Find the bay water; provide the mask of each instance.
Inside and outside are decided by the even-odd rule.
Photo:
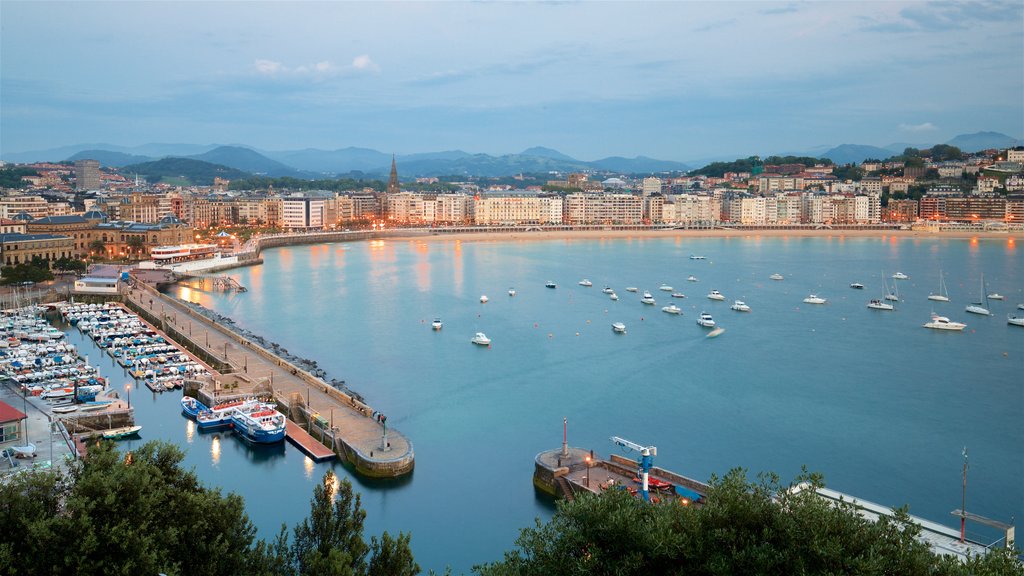
[[[612,434],[659,448],[655,464],[702,481],[735,467],[793,478],[804,467],[823,474],[829,487],[888,506],[909,505],[910,513],[954,527],[961,500],[962,449],[969,449],[967,510],[1007,522],[1024,512],[1024,330],[1005,321],[1024,300],[1024,256],[1013,240],[964,240],[894,237],[816,238],[752,235],[741,238],[628,238],[549,240],[385,240],[276,248],[263,252],[264,264],[228,272],[249,291],[240,294],[214,291],[209,281],[196,280],[175,286],[169,293],[208,307],[300,356],[317,361],[329,377],[343,379],[414,443],[417,464],[413,475],[399,480],[365,480],[340,464],[314,464],[293,446],[251,447],[227,433],[201,434],[179,412],[178,395],[133,388],[131,395],[144,440],[163,439],[179,444],[204,483],[241,494],[264,539],[306,517],[314,483],[330,468],[353,482],[367,511],[367,532],[411,532],[415,557],[425,569],[451,566],[460,574],[512,547],[519,529],[551,515],[554,505],[531,486],[534,455],[561,446],[563,417],[568,419],[570,444],[606,454],[620,450],[608,440]],[[1004,293],[1006,300],[991,302],[992,318],[966,314],[963,307],[978,296],[983,272],[990,292]],[[883,296],[883,282],[897,285],[901,299],[892,313],[866,309],[866,302]],[[963,333],[923,329],[933,311],[969,325]],[[709,311],[726,331],[714,339],[694,322],[701,311]],[[116,363],[94,351],[105,376],[129,381]],[[937,291],[942,270],[952,302],[929,302],[927,295]],[[651,291],[658,303],[647,307],[626,286]],[[476,331],[493,339],[490,348],[469,343]],[[748,314],[728,309],[735,298],[752,306]],[[803,304],[810,292],[829,300],[824,306]],[[1000,535],[976,526],[971,531],[990,542]],[[680,317],[660,312],[670,302],[684,309]],[[713,288],[727,296],[723,303],[705,298]],[[612,333],[611,322],[626,323],[627,334]],[[606,285],[617,290],[618,302],[600,291]],[[440,332],[430,330],[435,316],[445,323]],[[92,345],[73,333],[85,354]],[[672,299],[662,284],[687,297]],[[896,270],[910,279],[893,281]]]

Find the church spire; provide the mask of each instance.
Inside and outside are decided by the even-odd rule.
[[[386,192],[389,194],[396,194],[400,192],[400,189],[397,172],[396,162],[394,154],[393,155],[389,181]]]

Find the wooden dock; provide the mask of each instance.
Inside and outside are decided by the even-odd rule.
[[[335,457],[335,453],[309,434],[298,425],[287,419],[286,430],[286,438],[316,462],[320,462],[329,460]]]

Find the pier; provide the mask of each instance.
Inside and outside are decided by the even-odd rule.
[[[368,477],[398,477],[410,473],[414,466],[413,444],[398,431],[386,426],[386,418],[381,418],[379,412],[354,395],[347,394],[261,346],[159,291],[139,273],[132,285],[124,288],[122,294],[125,304],[168,337],[194,354],[214,370],[213,377],[195,390],[200,400],[209,405],[240,396],[260,393],[272,395],[279,407],[296,429],[313,431],[296,442],[312,451],[318,443],[354,467],[357,472]]]
[[[286,424],[287,430],[287,439],[299,448],[316,462],[326,461],[335,458],[335,453],[324,445],[322,442],[316,439],[299,426],[289,419]]]

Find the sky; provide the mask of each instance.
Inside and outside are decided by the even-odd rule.
[[[583,160],[636,155],[684,161],[721,156],[801,152],[847,143],[879,145],[942,143],[959,134],[988,130],[1024,138],[1024,2],[729,2],[196,2],[65,2],[0,0],[0,155],[88,142],[132,146],[155,142],[239,144],[265,150],[334,149],[354,146],[401,154],[459,149],[474,153],[504,154],[544,145]]]

